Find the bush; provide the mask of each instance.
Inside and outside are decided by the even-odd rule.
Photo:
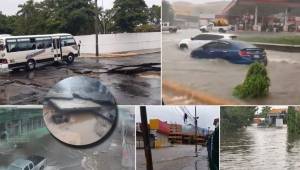
[[[235,87],[233,94],[233,95],[238,97],[241,98],[255,98],[264,97],[268,95],[269,93],[270,80],[268,76],[267,71],[264,65],[260,63],[256,62],[256,63],[251,64],[245,79],[243,83]]]
[[[154,25],[146,24],[142,24],[144,25],[137,26],[134,31],[137,32],[160,32],[160,25]]]

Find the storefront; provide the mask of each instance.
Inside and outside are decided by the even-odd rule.
[[[232,0],[232,2],[223,10],[222,14],[218,15],[219,18],[223,17],[229,20],[229,23],[234,26],[235,26],[236,30],[257,31],[273,32],[288,31],[300,31],[300,2],[295,0]]]

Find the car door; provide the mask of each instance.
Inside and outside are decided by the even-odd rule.
[[[226,42],[218,42],[215,47],[214,51],[214,55],[218,57],[215,58],[225,58],[223,59],[227,58],[226,59],[228,58],[229,60],[230,54],[229,56],[230,50],[230,43]]]
[[[207,58],[217,58],[221,56],[219,56],[220,50],[219,52],[218,45],[220,43],[216,42],[212,42],[210,43],[206,45],[205,44],[204,50],[207,56]]]
[[[217,42],[212,42],[207,44],[202,47],[203,55],[205,58],[215,58],[216,56],[215,51],[217,44]]]

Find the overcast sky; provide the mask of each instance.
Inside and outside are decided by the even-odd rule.
[[[163,121],[168,121],[168,123],[173,123],[184,124],[183,117],[183,112],[180,108],[180,106],[148,106],[146,107],[147,111],[147,116],[148,120],[157,118]],[[215,126],[213,126],[213,122],[215,118],[219,118],[219,113],[220,111],[218,106],[197,106],[197,116],[199,116],[198,122],[198,126],[202,128],[205,128],[210,127],[211,129]],[[140,109],[141,108],[137,107],[136,116],[136,122],[141,122],[140,113]],[[194,117],[195,110],[195,106],[185,106]]]
[[[0,0],[0,10],[3,14],[10,15],[15,15],[18,10],[18,4],[22,4],[26,2],[28,0]],[[112,8],[114,0],[103,0],[103,5],[105,9],[107,9]],[[152,6],[153,4],[157,5],[161,5],[161,0],[145,0],[148,6]],[[102,5],[102,0],[98,0],[99,7],[100,6]],[[34,0],[37,2],[43,0]]]

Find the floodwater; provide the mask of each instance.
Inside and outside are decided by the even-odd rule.
[[[102,143],[98,145],[87,148],[76,148],[65,145],[57,140],[51,135],[49,133],[40,138],[36,138],[28,143],[16,144],[12,150],[5,152],[0,152],[0,170],[6,170],[6,167],[12,162],[17,159],[23,159],[31,155],[37,155],[45,157],[47,160],[47,165],[44,170],[98,170],[96,169],[114,170],[118,169],[123,170],[134,170],[135,161],[134,157],[135,151],[134,139],[135,141],[134,122],[134,107],[126,106],[120,106],[119,109],[120,116],[116,128],[111,135]]]
[[[228,135],[221,136],[220,157],[220,169],[248,169],[250,168],[255,170],[278,169],[300,169],[300,164],[299,160],[300,156],[300,139],[296,139],[292,137],[288,138],[287,127],[285,126],[282,128],[258,128],[254,125],[240,131],[234,132]]]
[[[172,33],[164,32],[162,36],[162,60],[163,68],[162,72],[164,80],[175,82],[194,90],[204,92],[222,99],[226,99],[232,101],[243,104],[299,104],[300,100],[299,98],[300,92],[300,83],[297,79],[300,73],[300,62],[299,53],[293,53],[267,50],[267,53],[269,61],[267,68],[270,79],[271,80],[270,93],[268,97],[262,99],[252,100],[239,100],[232,95],[234,87],[243,82],[249,67],[248,65],[241,65],[233,64],[227,61],[219,59],[198,59],[190,57],[190,50],[180,50],[177,45],[179,41],[186,38],[190,38],[200,33],[200,30],[191,29],[186,30],[180,30],[176,33]]]
[[[161,48],[161,33],[159,32],[151,32],[149,33],[133,33],[111,34],[100,34],[99,37],[99,52],[102,53],[120,52],[129,51],[141,50],[150,49],[154,49]],[[75,38],[77,42],[81,41],[81,52],[84,53],[94,53],[95,51],[95,35],[86,35],[82,36],[75,36]]]

